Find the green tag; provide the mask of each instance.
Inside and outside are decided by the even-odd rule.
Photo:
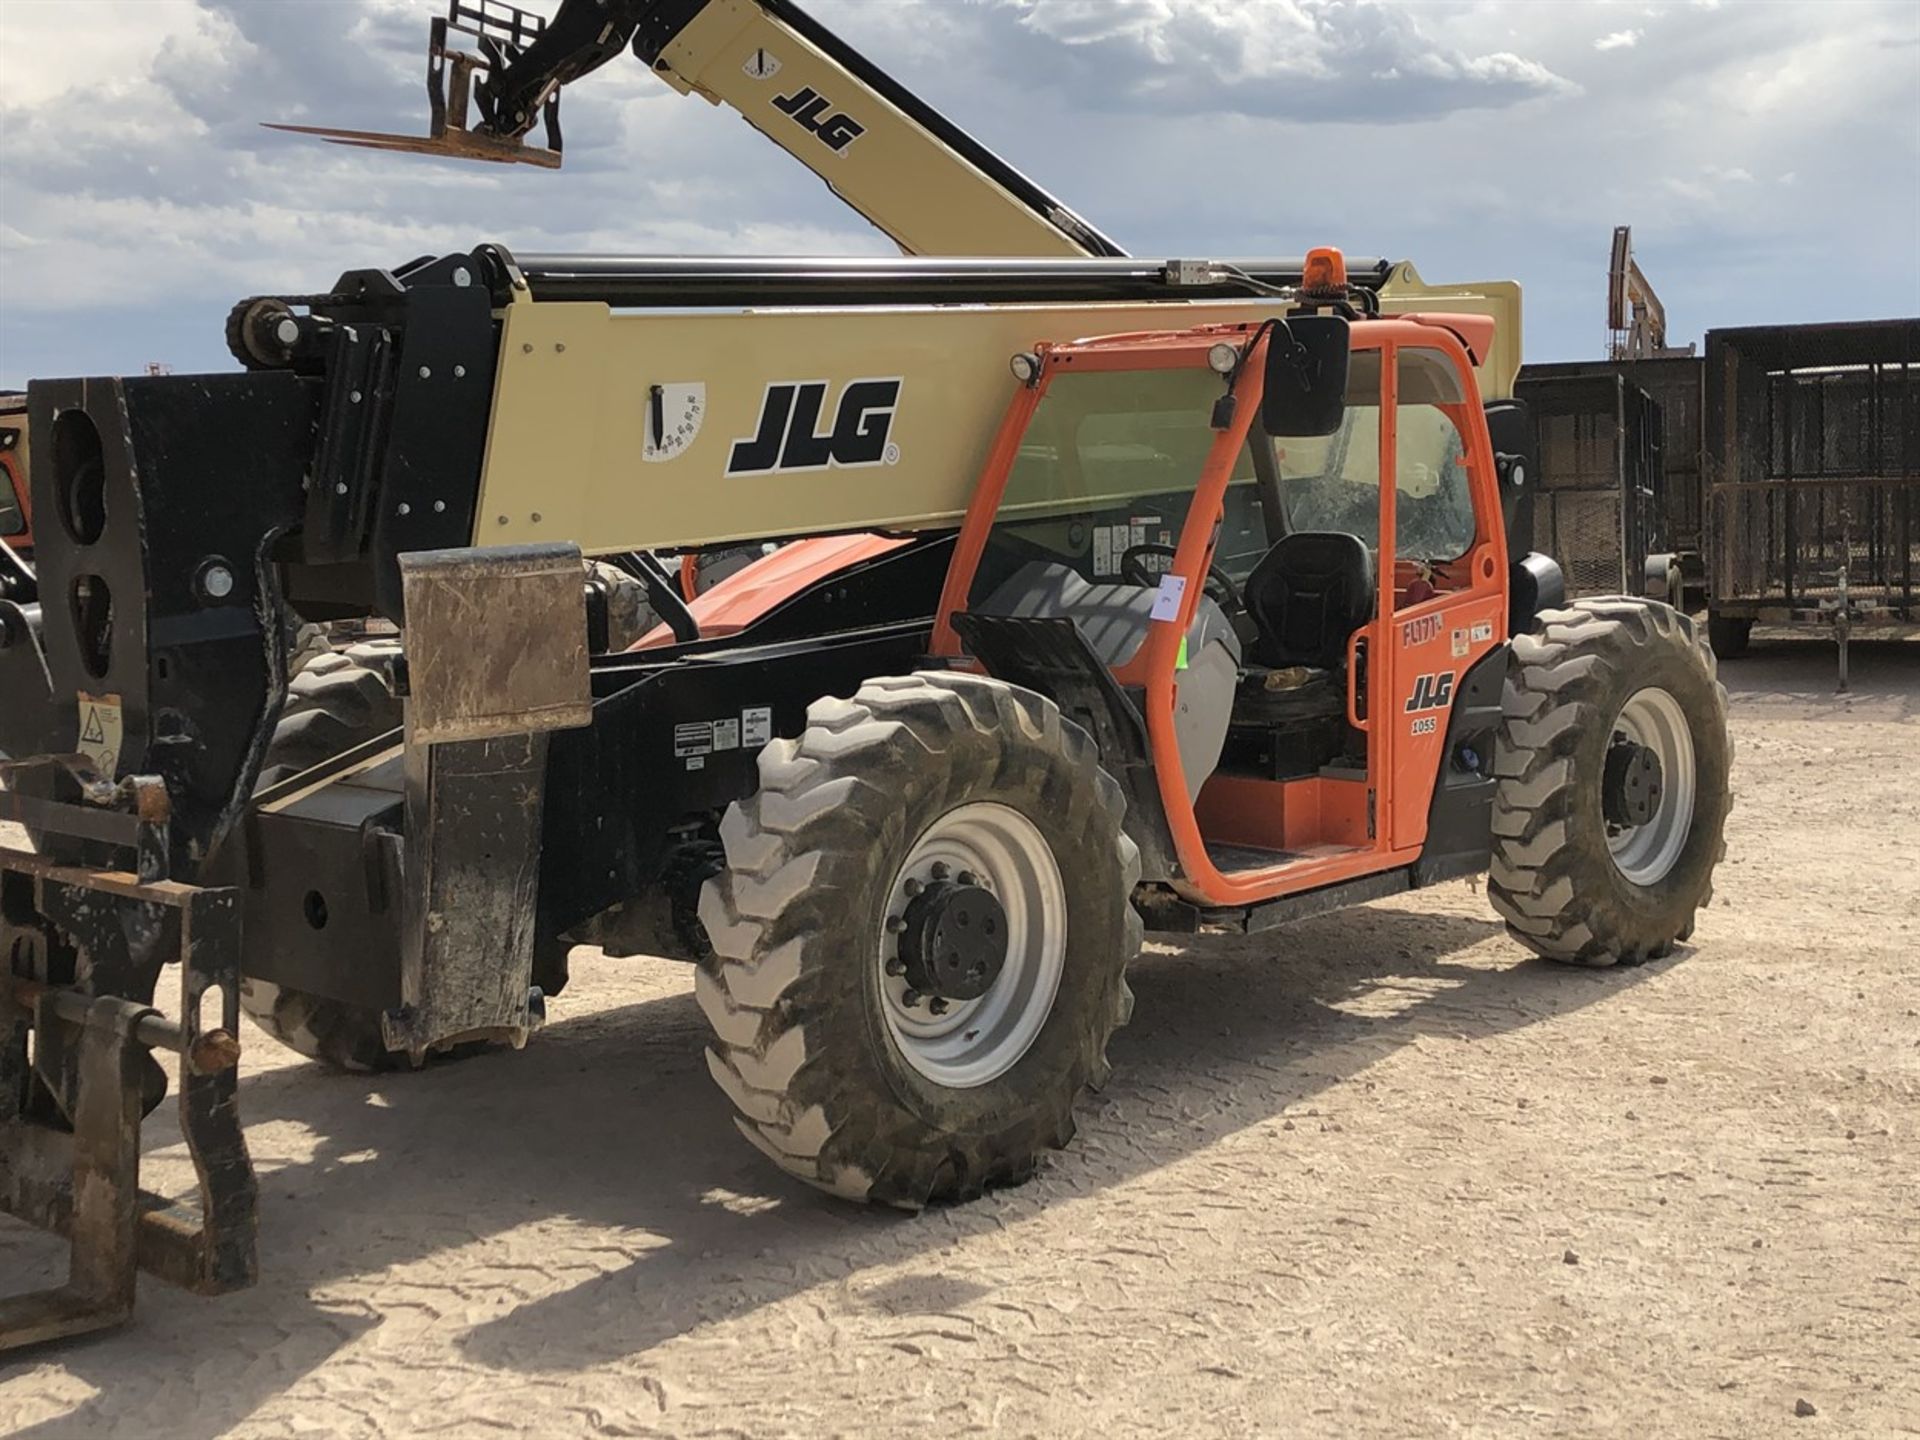
[[[1189,667],[1187,638],[1183,635],[1180,641],[1176,659],[1176,670],[1184,670]]]

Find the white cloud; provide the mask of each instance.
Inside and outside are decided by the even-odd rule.
[[[1593,42],[1593,49],[1603,52],[1620,49],[1630,49],[1637,45],[1645,32],[1641,29],[1633,28],[1613,32],[1597,38]]]
[[[1913,215],[1920,212],[1920,138],[1885,117],[1920,112],[1920,7],[1907,0],[1857,0],[1840,27],[1823,4],[1621,6],[1596,0],[1380,0],[817,0],[818,17],[1137,254],[1296,254],[1315,242],[1416,261],[1429,277],[1513,276],[1526,285],[1530,356],[1558,359],[1594,351],[1607,236],[1627,222],[1683,337],[1706,325],[1801,318],[1792,307],[1832,307],[1797,282],[1841,215],[1862,279],[1846,303],[1901,314],[1920,310]],[[220,321],[243,294],[324,289],[339,272],[497,241],[521,250],[715,253],[885,251],[886,241],[735,115],[673,94],[629,58],[613,61],[567,93],[568,165],[557,174],[347,151],[260,130],[270,118],[420,132],[425,29],[445,0],[0,0],[0,385],[48,374],[225,367]],[[1596,51],[1630,16],[1640,43]]]
[[[1689,174],[1667,176],[1660,182],[1663,189],[1680,200],[1704,207],[1720,206],[1730,199],[1730,191],[1736,187],[1752,185],[1754,176],[1744,168],[1704,165]]]
[[[226,305],[248,292],[322,289],[339,272],[497,239],[527,249],[840,251],[884,248],[858,218],[828,206],[794,221],[753,211],[753,168],[730,163],[764,143],[660,87],[640,67],[611,68],[569,101],[578,144],[561,174],[358,152],[266,131],[259,121],[287,119],[421,134],[426,122],[420,84],[430,6],[382,0],[300,6],[245,0],[99,0],[84,7],[7,0],[0,8],[0,48],[31,85],[0,90],[0,326],[29,315],[86,315],[164,305],[205,312],[209,363],[219,354],[219,319]],[[9,380],[38,365],[7,338],[0,365]],[[796,188],[818,183],[782,174]]]
[[[1462,109],[1503,107],[1542,96],[1571,93],[1576,87],[1538,61],[1504,50],[1476,53],[1449,44],[1429,31],[1415,7],[1364,0],[996,0],[996,9],[1017,15],[1021,29],[1060,48],[1042,62],[1079,104],[1101,108],[1132,108],[1391,123],[1430,118]]]

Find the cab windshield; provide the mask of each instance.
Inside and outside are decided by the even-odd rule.
[[[1396,554],[1402,559],[1434,563],[1457,559],[1472,546],[1476,533],[1463,436],[1457,418],[1465,398],[1461,377],[1445,356],[1435,351],[1397,350],[1397,417],[1395,479]],[[1271,440],[1289,530],[1340,531],[1358,535],[1377,551],[1380,531],[1381,351],[1360,349],[1351,356],[1346,409],[1340,430],[1330,437]]]
[[[1199,368],[1067,373],[1055,376],[1025,433],[975,578],[972,598],[977,602],[990,595],[1016,571],[1034,561],[1067,565],[1091,582],[1153,584],[1170,565],[1206,457],[1215,438],[1210,415],[1224,388],[1220,375]],[[1249,572],[1270,544],[1252,454],[1243,448],[1230,479],[1215,565],[1237,578]]]
[[[1208,452],[1216,436],[1210,420],[1224,383],[1211,369],[1195,368],[1065,373],[1055,375],[1022,440],[969,597],[982,603],[1024,567],[1037,562],[1068,566],[1087,582],[1152,586],[1170,566]],[[1380,531],[1381,350],[1361,349],[1351,356],[1346,410],[1339,432],[1327,437],[1271,439],[1255,426],[1230,475],[1212,563],[1234,585],[1244,581],[1279,536],[1302,531],[1348,532],[1378,552]],[[1396,558],[1425,568],[1464,556],[1477,539],[1464,432],[1466,385],[1452,362],[1438,350],[1399,348],[1396,354],[1398,416],[1395,473]]]

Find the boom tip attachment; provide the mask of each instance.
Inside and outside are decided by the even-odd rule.
[[[419,136],[275,122],[262,122],[263,128],[319,138],[331,143],[394,153],[407,153],[497,163],[522,163],[555,170],[562,165],[562,152],[515,137],[506,137],[447,126],[437,134]]]
[[[433,20],[428,46],[427,87],[430,106],[429,133],[421,136],[262,121],[266,128],[320,138],[331,143],[390,152],[559,168],[562,162],[558,84],[528,98],[523,112],[497,106],[488,87],[500,69],[516,60],[544,32],[545,20],[500,0],[449,0],[449,15]],[[479,54],[455,49],[448,38],[458,32],[477,38]],[[544,125],[545,145],[527,139],[536,119]],[[470,128],[469,111],[478,108],[479,128]]]

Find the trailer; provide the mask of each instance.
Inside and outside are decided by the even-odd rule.
[[[1745,651],[1754,624],[1816,626],[1832,631],[1840,643],[1843,685],[1846,641],[1853,626],[1920,625],[1920,318],[1714,330],[1707,334],[1703,466],[1708,491],[1707,546],[1711,566],[1710,625],[1716,650],[1729,657]]]
[[[1665,599],[1690,615],[1705,610],[1707,597],[1700,449],[1703,360],[1690,355],[1657,358],[1532,364],[1523,367],[1515,394],[1527,399],[1539,432],[1541,470],[1535,500],[1535,546],[1561,562],[1572,593],[1635,593]]]
[[[1645,558],[1668,548],[1663,521],[1660,410],[1648,395],[1617,373],[1556,373],[1561,367],[1529,365],[1516,383],[1515,396],[1526,403],[1536,428],[1539,464],[1531,502],[1532,548],[1554,557],[1566,575],[1569,595],[1642,593]]]

